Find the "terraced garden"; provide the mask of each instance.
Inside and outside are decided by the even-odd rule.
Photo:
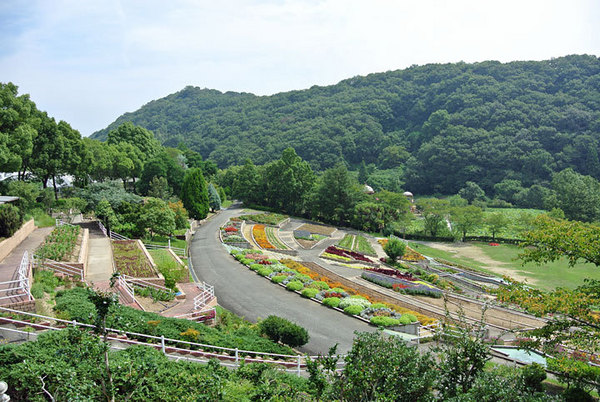
[[[357,252],[368,255],[375,256],[377,255],[374,249],[368,240],[368,239],[361,235],[346,234],[342,240],[337,244],[337,246],[348,250]]]

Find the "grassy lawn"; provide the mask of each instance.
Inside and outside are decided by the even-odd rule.
[[[146,238],[142,241],[147,244],[152,244],[157,245],[168,246],[168,237],[155,236],[151,238]],[[185,240],[181,240],[176,238],[172,238],[171,241],[171,247],[184,248],[186,247],[186,243]]]
[[[188,269],[177,262],[167,250],[149,250],[149,252],[157,266],[157,268],[166,279],[170,278],[176,282],[185,282],[189,277]]]
[[[33,218],[36,226],[40,228],[45,227],[50,227],[56,225],[56,220],[47,214],[43,211],[39,209],[35,209],[26,215],[24,221],[27,221]]]
[[[574,268],[569,268],[565,260],[561,260],[539,266],[532,263],[522,266],[517,257],[520,252],[519,246],[510,245],[490,246],[486,243],[469,243],[479,249],[488,258],[501,263],[501,269],[512,271],[521,276],[527,278],[530,285],[545,290],[550,290],[557,287],[574,288],[582,284],[585,278],[600,279],[600,269],[592,264],[579,263]],[[458,255],[448,251],[438,249],[415,243],[409,243],[415,250],[429,257],[438,258],[493,274],[499,275],[488,267],[488,262]]]
[[[356,240],[354,250],[364,254],[372,255],[376,255],[376,253],[369,241],[364,237],[359,235],[360,236],[356,236]]]

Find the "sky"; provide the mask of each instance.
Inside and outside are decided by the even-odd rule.
[[[59,120],[65,120],[86,136],[107,126],[123,113],[135,111],[148,102],[178,91],[189,85],[226,91],[249,92],[260,95],[335,83],[350,77],[432,63],[531,60],[543,60],[570,54],[600,54],[600,0],[340,0],[168,0],[1,0],[0,9],[0,83],[12,82],[19,87],[19,93],[28,93],[40,109]]]

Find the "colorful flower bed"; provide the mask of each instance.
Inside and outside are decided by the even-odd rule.
[[[114,259],[116,270],[120,273],[135,277],[143,278],[152,277],[158,277],[158,276],[144,253],[140,248],[136,240],[126,240],[124,241],[112,241]]]
[[[394,269],[386,268],[382,268],[376,267],[378,268],[368,268],[365,270],[372,272],[394,277],[405,280],[411,281],[415,281],[418,279],[414,277],[409,273],[402,273],[399,271]]]
[[[221,237],[223,242],[227,244],[250,245],[241,233],[241,226],[242,222],[238,220],[232,219],[225,225],[221,229]]]
[[[265,231],[268,241],[278,249],[286,250],[289,249],[279,238],[276,232],[277,229],[273,227],[265,227]]]
[[[373,261],[366,257],[364,254],[352,251],[341,249],[334,246],[329,246],[325,251],[322,256],[330,257],[331,258],[335,258],[335,256],[342,257],[338,259],[345,261],[349,261],[353,260],[366,262],[373,263]]]
[[[361,274],[362,278],[371,282],[398,292],[413,295],[420,295],[437,298],[441,298],[443,294],[442,291],[430,285],[425,282],[412,279],[412,280],[401,279],[401,278],[384,275],[373,272],[366,271]]]
[[[252,234],[256,243],[263,249],[276,249],[268,240],[267,236],[265,232],[265,225],[261,224],[255,224],[252,229]]]
[[[254,214],[242,215],[238,217],[238,219],[248,221],[254,222],[260,224],[272,225],[276,226],[283,221],[289,217],[281,214],[269,213],[262,213],[260,214]]]
[[[77,242],[78,237],[81,229],[80,226],[64,225],[55,228],[46,238],[44,243],[36,250],[36,254],[41,258],[46,258],[57,261],[69,261]]]
[[[410,261],[415,262],[422,261],[426,259],[423,255],[417,252],[411,248],[407,246],[404,254],[401,258],[406,261]]]
[[[259,251],[254,250],[249,251],[232,249],[231,254],[239,261],[247,266],[252,270],[276,283],[284,286],[289,290],[300,292],[303,297],[310,298],[320,301],[328,307],[336,307],[342,309],[346,314],[360,316],[365,309],[372,308],[374,312],[366,318],[375,325],[382,326],[390,326],[419,321],[423,324],[428,324],[434,321],[430,318],[395,305],[380,303],[376,300],[372,300],[368,296],[359,294],[355,289],[349,288],[324,276],[318,274],[299,262],[288,259],[276,260],[269,260]],[[383,313],[383,309],[393,310],[393,314]],[[371,318],[380,316],[385,318]]]

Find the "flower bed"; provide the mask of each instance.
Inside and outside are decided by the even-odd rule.
[[[252,229],[252,234],[254,238],[254,239],[259,246],[264,249],[275,249],[275,246],[274,246],[268,241],[267,236],[265,232],[265,225],[261,224],[255,224]]]
[[[285,250],[289,249],[278,237],[277,233],[276,232],[276,228],[272,227],[265,227],[265,231],[268,241],[278,249]]]
[[[75,248],[81,229],[79,226],[64,225],[55,228],[46,238],[43,244],[36,250],[36,254],[41,258],[46,258],[57,261],[69,261],[72,254]]]
[[[260,214],[254,214],[242,215],[238,217],[238,219],[248,221],[254,222],[260,224],[272,225],[276,226],[283,221],[289,217],[281,214],[269,213],[262,213]]]
[[[136,240],[126,240],[122,241],[113,241],[112,243],[114,260],[117,272],[134,277],[142,278],[159,277],[151,265],[143,251],[140,249]]]
[[[371,282],[398,292],[407,294],[427,296],[437,298],[441,298],[443,294],[442,291],[424,282],[412,279],[412,281],[366,271],[361,274],[362,278]]]
[[[384,326],[403,324],[397,317],[408,316],[403,319],[404,323],[416,322],[418,316],[422,323],[432,323],[432,319],[423,315],[411,312],[406,314],[407,310],[395,305],[380,303],[376,300],[372,300],[368,296],[359,294],[356,290],[342,285],[316,273],[301,263],[288,259],[277,260],[266,260],[263,254],[254,250],[250,252],[232,249],[231,253],[234,257],[252,270],[278,284],[285,286],[288,290],[300,292],[302,297],[314,299],[322,302],[326,306],[340,308],[347,314],[358,316],[367,308],[382,309],[388,309],[396,314],[391,320],[378,318],[370,320],[373,325]],[[263,265],[265,261],[269,261],[270,265]]]
[[[249,248],[249,244],[246,240],[241,233],[241,221],[232,219],[225,225],[221,229],[221,238],[223,243],[232,245],[234,244],[242,246],[246,244]]]
[[[341,249],[334,246],[330,246],[325,250],[324,254],[332,255],[344,258],[342,259],[346,261],[352,260],[361,261],[371,263],[373,263],[373,261],[366,257],[364,254],[347,250]]]
[[[411,248],[407,246],[404,254],[401,258],[406,261],[410,261],[415,262],[422,261],[426,259],[423,255],[417,252]]]
[[[378,268],[368,268],[365,270],[372,272],[377,273],[410,281],[415,281],[418,279],[414,277],[410,273],[404,274],[397,270],[388,268],[382,268],[376,267]]]

